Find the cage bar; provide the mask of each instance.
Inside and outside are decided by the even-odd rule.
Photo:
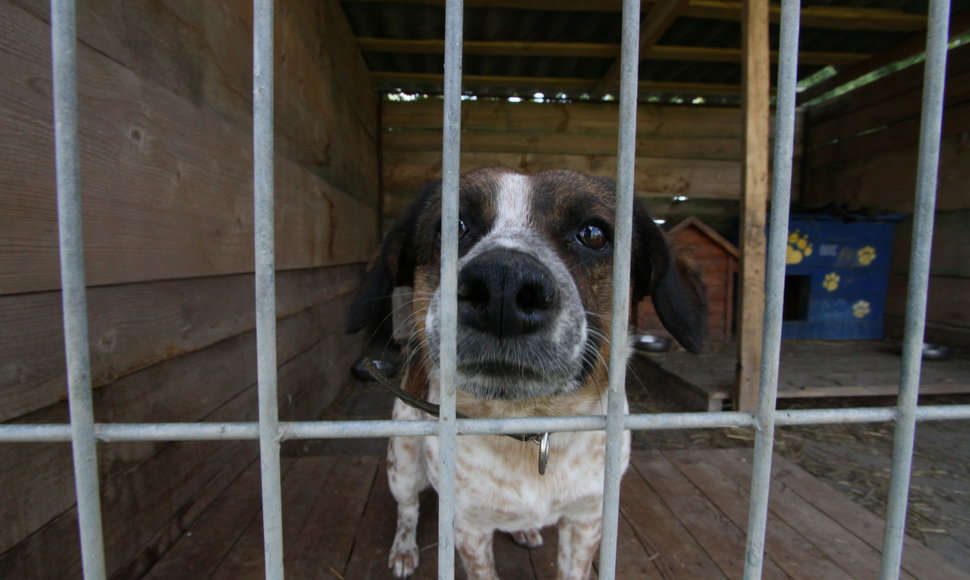
[[[440,408],[438,434],[440,450],[440,475],[438,489],[438,578],[446,580],[454,578],[454,538],[457,429],[456,414],[457,284],[458,239],[456,233],[459,229],[459,198],[462,46],[463,32],[463,0],[447,0],[446,7],[445,52],[444,65],[444,105],[443,134],[440,296],[441,300],[440,333]]]
[[[784,253],[790,192],[799,19],[799,0],[782,1],[771,224],[761,380],[757,413],[675,413],[627,415],[623,406],[633,183],[636,134],[639,0],[624,0],[620,96],[613,312],[610,366],[610,394],[606,416],[475,419],[455,418],[457,238],[442,235],[441,418],[427,421],[369,421],[279,422],[277,398],[273,160],[273,0],[254,0],[253,59],[253,133],[256,308],[259,421],[231,423],[95,423],[92,404],[81,213],[77,102],[76,10],[74,0],[50,0],[57,197],[70,424],[0,425],[0,442],[72,442],[84,578],[106,578],[97,463],[97,442],[259,440],[260,446],[266,577],[283,578],[280,441],[290,439],[438,436],[441,448],[441,477],[439,493],[439,578],[454,577],[454,541],[455,455],[458,435],[605,430],[607,449],[599,578],[615,577],[622,435],[624,430],[693,429],[728,427],[757,428],[744,578],[761,577],[774,430],[776,426],[896,421],[890,499],[884,540],[881,578],[899,577],[916,421],[970,419],[970,405],[920,407],[918,393],[939,155],[950,1],[930,1],[912,257],[898,407],[775,411],[785,265]],[[457,232],[461,89],[463,0],[446,0],[446,16],[442,231]]]
[[[96,442],[94,435],[94,411],[92,398],[85,277],[78,126],[77,62],[76,39],[76,6],[74,0],[51,0],[51,32],[56,179],[59,246],[70,424],[83,574],[86,579],[99,580],[106,578]]]
[[[759,579],[762,575],[776,415],[776,407],[786,260],[786,249],[791,188],[797,72],[800,4],[799,0],[783,0],[781,7],[776,111],[768,249],[766,260],[766,276],[765,305],[762,341],[762,357],[757,409],[755,416],[755,438],[747,535],[744,577],[749,580]]]
[[[898,414],[894,435],[893,454],[880,577],[885,580],[898,578],[901,563],[913,452],[927,297],[942,124],[950,6],[949,0],[931,0],[929,4],[926,58],[924,76],[913,228],[912,248],[908,286],[899,397],[897,403]]]
[[[613,246],[612,299],[609,368],[609,385],[607,411],[602,533],[598,574],[602,580],[612,580],[615,576],[618,530],[620,483],[623,474],[622,459],[624,431],[624,416],[627,412],[625,390],[626,367],[628,359],[628,326],[633,200],[635,160],[639,49],[640,0],[623,0],[621,39],[617,177]]]
[[[273,86],[274,76],[274,0],[254,0],[253,39],[253,156],[256,325],[260,460],[265,571],[267,579],[283,579],[283,560],[281,482],[276,345],[276,306],[275,287],[274,162]]]

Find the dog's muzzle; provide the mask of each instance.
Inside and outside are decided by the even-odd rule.
[[[458,307],[459,323],[502,340],[529,334],[545,329],[555,317],[560,307],[559,295],[551,274],[545,266],[531,256],[520,252],[505,250],[492,250],[479,255],[463,266],[458,279]]]

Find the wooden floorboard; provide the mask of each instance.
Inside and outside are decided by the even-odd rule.
[[[901,358],[890,343],[883,341],[783,341],[779,365],[778,399],[893,396],[898,394]],[[734,388],[737,362],[735,349],[727,348],[720,352],[698,355],[679,351],[657,354],[638,353],[637,360],[661,370],[656,385],[674,399],[699,410],[718,409],[722,402],[730,399]],[[970,393],[970,359],[956,355],[945,361],[924,361],[921,370],[920,393],[924,395],[950,395]]]
[[[739,578],[743,569],[750,469],[750,449],[635,452],[622,484],[620,534],[617,550],[617,579],[696,579]],[[337,456],[311,456],[284,460],[283,499],[284,539],[287,579],[364,579],[391,578],[386,561],[395,530],[396,507],[386,481],[384,460],[378,456],[345,455]],[[876,577],[882,531],[881,520],[798,467],[775,456],[764,578],[803,580]],[[198,578],[255,579],[263,577],[262,532],[259,503],[259,471],[255,463],[190,529],[146,576],[155,580]],[[532,551],[518,546],[505,534],[496,534],[495,553],[500,575],[507,580],[552,580],[555,576],[556,530],[552,527],[543,530],[544,546]],[[970,575],[947,564],[939,555],[912,539],[907,539],[902,578],[925,580],[970,580]],[[413,579],[426,580],[437,578],[437,536],[436,495],[428,491],[422,495],[422,515],[417,532],[422,561]],[[466,578],[460,569],[455,577]]]

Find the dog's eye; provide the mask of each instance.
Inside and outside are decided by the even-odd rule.
[[[465,237],[468,233],[469,229],[467,225],[463,219],[459,216],[458,232],[458,236],[459,240]],[[441,234],[440,221],[439,225],[435,240],[436,244],[440,245],[441,239]]]
[[[576,237],[581,244],[593,250],[600,251],[605,249],[609,245],[609,240],[606,234],[600,226],[593,224],[587,224],[577,232]]]

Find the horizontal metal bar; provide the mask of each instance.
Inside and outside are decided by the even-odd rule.
[[[232,423],[95,423],[95,437],[102,442],[135,441],[258,440],[258,423],[252,422]],[[280,440],[296,440],[341,438],[380,438],[392,436],[433,436],[437,429],[437,421],[345,420],[341,421],[280,422]],[[457,432],[464,435],[606,430],[606,416],[589,416],[500,418],[488,419],[458,419]],[[749,427],[754,425],[753,414],[738,412],[689,412],[685,413],[637,414],[624,416],[624,428],[630,430],[669,430]],[[895,407],[879,408],[820,409],[810,410],[779,410],[775,421],[778,426],[793,426],[817,424],[851,424],[895,421],[897,411]],[[0,442],[65,442],[71,439],[70,424],[0,424]],[[919,406],[916,411],[916,421],[970,420],[970,405]]]

